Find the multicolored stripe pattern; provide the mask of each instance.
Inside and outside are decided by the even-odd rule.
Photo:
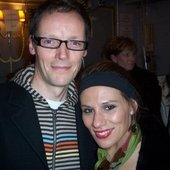
[[[43,108],[43,113],[41,107],[36,106],[37,111],[41,129],[43,139],[46,155],[47,160],[49,167],[50,170],[57,169],[80,169],[79,153],[78,149],[77,134],[75,116],[74,112],[71,112],[74,108],[70,106],[65,101],[65,103],[61,105],[58,109],[59,110],[54,110],[51,112],[49,112],[49,106],[47,106],[45,110],[45,108]],[[68,111],[69,106],[70,108],[70,112],[69,112]],[[45,106],[45,103],[42,105]]]

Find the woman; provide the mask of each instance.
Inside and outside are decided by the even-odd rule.
[[[79,86],[79,91],[82,113],[82,118],[85,125],[88,129],[99,147],[98,150],[98,160],[95,165],[95,170],[108,170],[112,169],[117,170],[170,170],[170,159],[165,155],[170,153],[170,142],[168,134],[164,127],[152,115],[147,113],[148,110],[144,109],[141,99],[133,81],[130,78],[127,72],[112,62],[102,62],[93,65],[86,68],[82,74]]]
[[[101,56],[103,60],[108,60],[113,62],[125,69],[133,78],[138,84],[140,88],[141,94],[140,94],[144,104],[150,111],[150,113],[154,114],[156,116],[162,121],[161,116],[160,110],[161,102],[161,89],[156,75],[148,70],[144,69],[136,65],[137,59],[137,55],[138,51],[137,50],[137,46],[136,42],[132,39],[128,37],[120,36],[115,36],[113,37],[112,37],[105,43]]]

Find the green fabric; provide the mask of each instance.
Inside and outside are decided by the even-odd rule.
[[[142,139],[140,127],[137,124],[137,128],[135,134],[134,132],[130,139],[127,150],[125,153],[125,156],[121,158],[120,158],[118,162],[115,162],[111,163],[111,168],[113,168],[119,164],[121,164],[120,166],[124,164],[129,158],[132,155],[136,148],[138,144],[141,140]],[[103,149],[99,148],[98,149],[97,153],[98,157],[98,160],[95,165],[95,170],[97,170],[97,169],[102,162],[106,159],[107,155],[107,151]]]

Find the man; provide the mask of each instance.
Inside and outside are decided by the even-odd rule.
[[[0,85],[0,148],[0,169],[5,170],[42,170],[77,169],[88,170],[92,169],[95,161],[96,148],[94,142],[83,125],[79,108],[78,103],[77,91],[74,83],[74,79],[80,69],[83,58],[87,53],[87,44],[90,27],[90,22],[88,16],[82,6],[76,2],[61,0],[55,1],[46,1],[37,9],[31,19],[30,25],[29,48],[30,54],[35,55],[35,63],[20,71],[14,76],[12,80]]]
[[[141,68],[136,65],[136,62],[137,48],[136,44],[131,38],[127,37],[120,36],[116,36],[111,39],[107,42],[106,43],[104,48],[102,52],[102,58],[107,60],[111,60],[116,63],[120,66],[127,70],[136,82],[141,92],[141,96],[143,100],[144,106],[148,108],[149,109],[151,114],[156,115],[160,120],[161,118],[160,110],[161,98],[161,88],[160,88],[158,80],[155,74],[152,73],[147,70]]]

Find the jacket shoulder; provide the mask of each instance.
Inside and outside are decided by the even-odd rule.
[[[1,83],[0,86],[0,100],[1,102],[6,101],[9,99],[15,100],[20,101],[22,102],[24,98],[28,95],[30,94],[25,90],[25,89],[14,82],[12,81],[8,81],[4,83]]]

